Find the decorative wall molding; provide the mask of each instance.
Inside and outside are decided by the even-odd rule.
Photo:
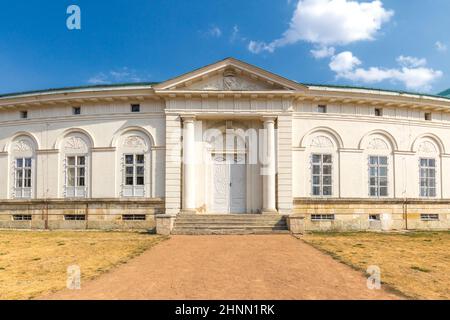
[[[141,148],[145,148],[147,145],[145,141],[142,137],[134,135],[135,136],[130,136],[125,139],[123,143],[123,147],[130,148],[135,148],[133,149]]]
[[[432,142],[428,141],[424,141],[422,142],[421,142],[418,148],[418,152],[420,153],[429,154],[433,154],[438,153],[436,147]]]
[[[73,136],[71,137],[70,137],[66,140],[64,145],[64,149],[70,151],[78,151],[85,150],[87,149],[87,145],[85,141],[81,138],[79,137]]]
[[[372,150],[389,150],[389,147],[387,143],[383,140],[379,138],[376,138],[372,140],[368,143],[367,149]]]
[[[20,140],[16,142],[15,143],[13,149],[14,152],[19,152],[32,151],[33,149],[29,142],[25,140]]]
[[[334,148],[334,145],[331,139],[325,136],[316,136],[312,141],[310,146],[316,148]]]

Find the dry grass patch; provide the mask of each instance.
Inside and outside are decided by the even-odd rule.
[[[417,233],[393,234],[371,233],[319,234],[306,235],[303,240],[317,248],[329,253],[335,258],[359,270],[367,270],[368,266],[375,265],[381,268],[382,282],[412,298],[419,299],[450,299],[450,232],[419,232]]]
[[[142,233],[122,232],[42,232],[0,231],[0,299],[30,299],[40,295],[47,294],[65,288],[67,277],[67,267],[73,265],[81,266],[82,282],[93,278],[139,255],[165,238],[159,236]]]

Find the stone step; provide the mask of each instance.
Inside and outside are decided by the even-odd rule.
[[[287,223],[280,222],[278,223],[260,223],[256,222],[252,223],[232,222],[220,222],[212,223],[210,222],[192,223],[177,222],[174,226],[177,227],[205,227],[212,226],[216,227],[227,226],[236,226],[257,227],[261,226],[266,227],[287,227]]]
[[[207,222],[212,221],[210,222],[221,221],[227,221],[234,222],[234,221],[241,222],[239,221],[246,222],[271,222],[286,221],[286,219],[234,219],[214,218],[216,219],[200,218],[195,219],[187,218],[181,219],[177,218],[176,221],[181,221],[186,222],[184,221],[201,222]]]
[[[178,230],[174,229],[172,232],[173,235],[254,235],[277,234],[289,234],[289,230],[263,230],[241,229],[230,229],[226,230],[222,229],[209,229],[191,230],[193,229],[185,230]]]
[[[223,221],[275,221],[286,220],[285,217],[279,217],[281,216],[273,217],[238,217],[216,216],[218,217],[212,216],[196,216],[198,217],[190,216],[179,216],[181,217],[177,217],[177,221],[218,221],[216,220]]]
[[[179,225],[177,224],[173,227],[176,229],[181,229],[181,228],[185,229],[190,228],[197,229],[212,228],[217,229],[222,228],[226,229],[241,228],[255,229],[259,228],[270,229],[282,229],[286,227],[288,225],[265,225],[257,224],[253,225],[243,224],[236,224],[232,225],[228,224],[209,224],[197,225],[193,224],[185,225]]]
[[[263,234],[284,233],[288,233],[287,221],[285,216],[277,215],[266,215],[245,214],[241,215],[181,215],[177,217],[172,234],[187,235],[194,235],[199,234],[203,235],[214,234],[220,235],[233,234]]]

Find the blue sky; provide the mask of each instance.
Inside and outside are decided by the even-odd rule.
[[[364,86],[434,93],[450,88],[450,18],[450,1],[396,0],[369,1],[333,0],[209,0],[182,1],[176,0],[85,0],[59,1],[41,0],[13,1],[0,0],[0,93],[71,86],[108,83],[164,80],[227,57],[232,56],[299,82]],[[66,23],[68,5],[77,4],[81,10],[81,30],[68,30]]]

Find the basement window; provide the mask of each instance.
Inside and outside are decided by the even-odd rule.
[[[439,214],[421,214],[421,220],[424,221],[439,221]]]
[[[424,119],[427,121],[432,121],[432,113],[425,113],[424,115]]]
[[[73,107],[72,110],[72,114],[75,115],[81,115],[81,107]]]
[[[13,215],[12,218],[13,216],[13,221],[31,221],[32,219],[32,215],[16,214],[18,215]]]
[[[375,108],[374,110],[375,116],[380,117],[384,116],[383,115],[383,109],[381,108]]]
[[[369,221],[380,221],[381,219],[381,218],[380,214],[371,214],[373,215],[369,215]]]
[[[317,110],[318,113],[327,113],[327,106],[325,105],[318,105]]]
[[[139,113],[140,111],[140,104],[132,104],[131,107],[131,112],[134,113]]]
[[[28,111],[20,111],[20,118],[23,119],[27,119],[28,117]]]
[[[145,221],[146,219],[146,215],[145,215],[127,214],[126,215],[122,215],[122,220],[125,221]]]
[[[314,214],[312,215],[311,216],[311,221],[334,221],[335,219],[335,215],[333,214]]]
[[[64,220],[67,221],[85,221],[86,219],[86,215],[64,215]]]

